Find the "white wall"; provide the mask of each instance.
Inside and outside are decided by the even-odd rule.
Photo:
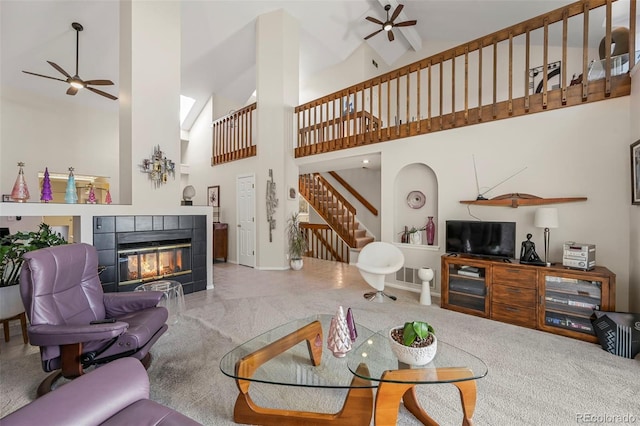
[[[32,202],[39,202],[40,194],[38,172],[43,172],[47,166],[50,173],[56,172],[68,174],[68,168],[73,166],[76,174],[95,175],[109,177],[112,197],[117,204],[119,183],[118,150],[118,108],[95,109],[78,106],[72,97],[55,100],[42,97],[32,92],[12,91],[4,86],[0,103],[1,113],[0,124],[0,191],[4,194],[10,194],[18,172],[17,164],[20,160],[25,163],[24,171]]]

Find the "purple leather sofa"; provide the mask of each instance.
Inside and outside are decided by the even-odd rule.
[[[85,426],[102,425],[112,426],[125,425],[191,426],[200,424],[178,412],[149,399],[149,382],[147,374],[139,360],[129,357],[119,359],[96,369],[72,381],[37,399],[0,420],[1,426],[30,426],[37,425],[60,426],[81,425]]]

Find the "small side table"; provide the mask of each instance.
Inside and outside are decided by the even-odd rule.
[[[184,297],[182,285],[179,282],[171,280],[161,280],[142,284],[136,287],[134,291],[160,291],[164,293],[163,297],[158,305],[166,307],[169,314],[168,322],[174,324],[178,322],[178,316],[184,309]]]

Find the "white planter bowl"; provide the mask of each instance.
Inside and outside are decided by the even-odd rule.
[[[436,354],[437,350],[437,339],[435,335],[433,335],[434,340],[432,344],[426,347],[416,348],[406,346],[395,341],[391,336],[391,331],[397,328],[401,329],[404,327],[395,327],[390,330],[388,335],[390,344],[392,351],[399,361],[409,365],[420,366],[425,365],[432,361]]]
[[[301,259],[292,259],[290,262],[291,269],[295,270],[296,271],[301,270],[303,266],[303,260]]]
[[[12,285],[5,287],[0,287],[0,319],[4,319],[11,318],[25,311],[20,294],[20,285]]]

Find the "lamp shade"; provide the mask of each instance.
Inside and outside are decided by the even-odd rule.
[[[535,213],[534,226],[540,228],[556,228],[559,226],[558,215],[558,210],[555,208],[538,208]]]

